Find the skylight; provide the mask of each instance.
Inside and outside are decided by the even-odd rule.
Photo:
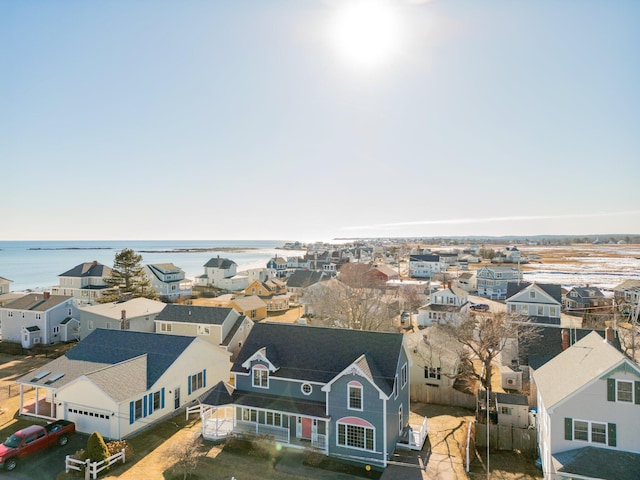
[[[57,374],[45,382],[47,384],[51,384],[58,380],[64,376],[64,374]]]
[[[31,382],[35,382],[40,380],[45,377],[51,373],[50,371],[45,371],[38,374],[33,378],[32,377]]]

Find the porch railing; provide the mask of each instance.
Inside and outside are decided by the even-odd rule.
[[[324,434],[314,434],[312,440],[312,447],[323,450],[326,450],[327,446],[327,436]]]
[[[290,443],[290,436],[289,429],[275,426],[243,421],[236,421],[236,426],[235,430],[236,432],[252,434],[257,436],[264,435],[273,437],[277,441],[284,443]]]

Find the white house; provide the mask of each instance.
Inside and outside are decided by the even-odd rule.
[[[12,281],[3,277],[0,277],[0,295],[8,293],[10,293],[10,285]]]
[[[180,268],[171,263],[164,263],[160,264],[149,264],[144,267],[147,276],[160,299],[173,302],[177,300],[181,297],[188,298],[192,296],[192,284],[191,280],[185,278],[185,272]]]
[[[409,354],[412,361],[409,372],[412,385],[427,385],[441,387],[452,387],[456,380],[463,348],[459,342],[439,325],[435,324],[420,331],[408,334],[406,338]]]
[[[509,282],[522,282],[522,272],[518,269],[514,267],[496,266],[483,266],[476,272],[477,286],[477,294],[482,297],[494,299],[504,299],[507,294],[507,286]]]
[[[529,407],[527,395],[508,393],[495,392],[495,401],[499,425],[516,427],[517,428],[527,428],[529,425]]]
[[[625,480],[637,479],[640,471],[640,436],[637,429],[640,424],[640,368],[597,333],[591,332],[535,371],[533,377],[537,390],[537,421],[539,450],[545,479],[614,479]]]
[[[456,281],[458,287],[465,291],[469,293],[476,292],[477,288],[477,281],[475,272],[462,272],[458,277]]]
[[[123,302],[99,304],[79,308],[80,330],[80,339],[83,339],[97,329],[129,330],[143,332],[154,332],[155,328],[154,320],[167,304],[159,301],[139,297]]]
[[[411,277],[424,278],[431,278],[435,274],[446,270],[447,266],[441,259],[439,255],[428,254],[430,255],[410,255],[409,260],[409,274]]]
[[[98,329],[62,356],[17,380],[20,387],[20,413],[50,419],[63,419],[75,421],[77,431],[89,434],[96,431],[109,440],[126,438],[162,419],[195,400],[219,381],[229,379],[229,355],[225,350],[195,337],[160,335],[152,333]],[[34,387],[37,401],[25,403],[23,387]]]
[[[542,323],[560,325],[561,321],[562,294],[560,285],[523,282],[509,282],[507,286],[506,303],[508,313],[514,318],[521,317],[537,323]]]
[[[112,275],[112,269],[96,261],[79,264],[70,270],[59,275],[59,285],[51,288],[51,295],[73,296],[77,304],[93,304],[99,299],[108,288],[105,280]]]
[[[48,292],[32,293],[13,300],[0,308],[0,325],[2,325],[2,337],[4,341],[19,343],[25,348],[29,348],[37,344],[53,344],[62,341],[69,341],[75,339],[71,331],[67,334],[67,329],[59,327],[66,318],[78,318],[77,308],[74,304],[72,296],[52,295]]]
[[[196,280],[197,284],[201,286],[211,286],[220,288],[219,286],[222,279],[230,278],[235,276],[237,272],[237,265],[233,260],[217,257],[211,259],[204,265],[205,269],[204,275],[197,277]]]
[[[451,286],[437,291],[431,294],[429,303],[419,308],[416,319],[418,326],[427,326],[436,323],[443,323],[456,322],[458,319],[463,307],[467,304],[468,298],[467,292],[455,286]]]

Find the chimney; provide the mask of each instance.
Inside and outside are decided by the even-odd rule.
[[[606,341],[612,344],[616,343],[615,342],[615,332],[613,328],[609,327],[608,326],[605,330],[605,337]]]
[[[45,291],[43,292],[44,298],[45,300],[50,298],[50,293],[49,291]]]
[[[95,259],[92,263],[92,267],[93,265],[94,267],[98,265],[98,263]]]
[[[569,346],[569,333],[566,329],[562,329],[561,333],[562,335],[562,351],[565,351]]]

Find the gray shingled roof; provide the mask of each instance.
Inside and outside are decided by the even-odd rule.
[[[196,338],[194,337],[118,330],[96,329],[73,348],[67,352],[66,357],[70,360],[85,361],[113,365],[146,354],[147,358],[147,388],[150,388]]]
[[[640,474],[640,454],[611,449],[592,447],[586,447],[554,454],[553,459],[557,471],[567,474],[578,475],[582,477],[612,480],[637,480]]]
[[[328,383],[338,374],[358,360],[364,354],[374,382],[386,394],[392,393],[396,369],[402,347],[403,335],[398,333],[374,332],[265,322],[254,324],[232,368],[233,372],[247,372],[242,364],[258,351],[264,348],[266,357],[280,368],[272,376],[313,382]]]
[[[556,301],[562,305],[562,298],[561,285],[536,283],[535,284],[538,287],[553,298]],[[507,288],[506,299],[509,300],[513,296],[518,293],[532,285],[535,283],[527,282],[510,282],[507,284]]]
[[[235,262],[229,259],[217,257],[213,257],[203,266],[206,267],[217,268],[226,270],[231,268],[232,265],[237,265]]]
[[[32,293],[16,299],[6,304],[4,308],[8,309],[36,311],[45,312],[72,298],[71,296],[57,295],[51,295],[46,299],[43,293]]]
[[[156,317],[155,321],[175,322],[199,324],[222,325],[233,309],[228,307],[206,306],[196,306],[172,304],[167,304],[161,312]]]
[[[65,277],[106,277],[111,276],[111,268],[100,263],[96,261],[92,262],[86,262],[78,265],[64,273],[63,273],[58,276]]]
[[[199,398],[200,403],[212,406],[218,406],[227,405],[233,402],[233,396],[234,388],[233,386],[222,381],[219,381],[214,387],[209,390]]]
[[[440,260],[440,256],[438,255],[410,255],[410,262],[439,262]]]
[[[325,273],[320,271],[300,270],[296,270],[291,274],[287,280],[287,286],[297,288],[305,288],[319,282],[326,277]]]

